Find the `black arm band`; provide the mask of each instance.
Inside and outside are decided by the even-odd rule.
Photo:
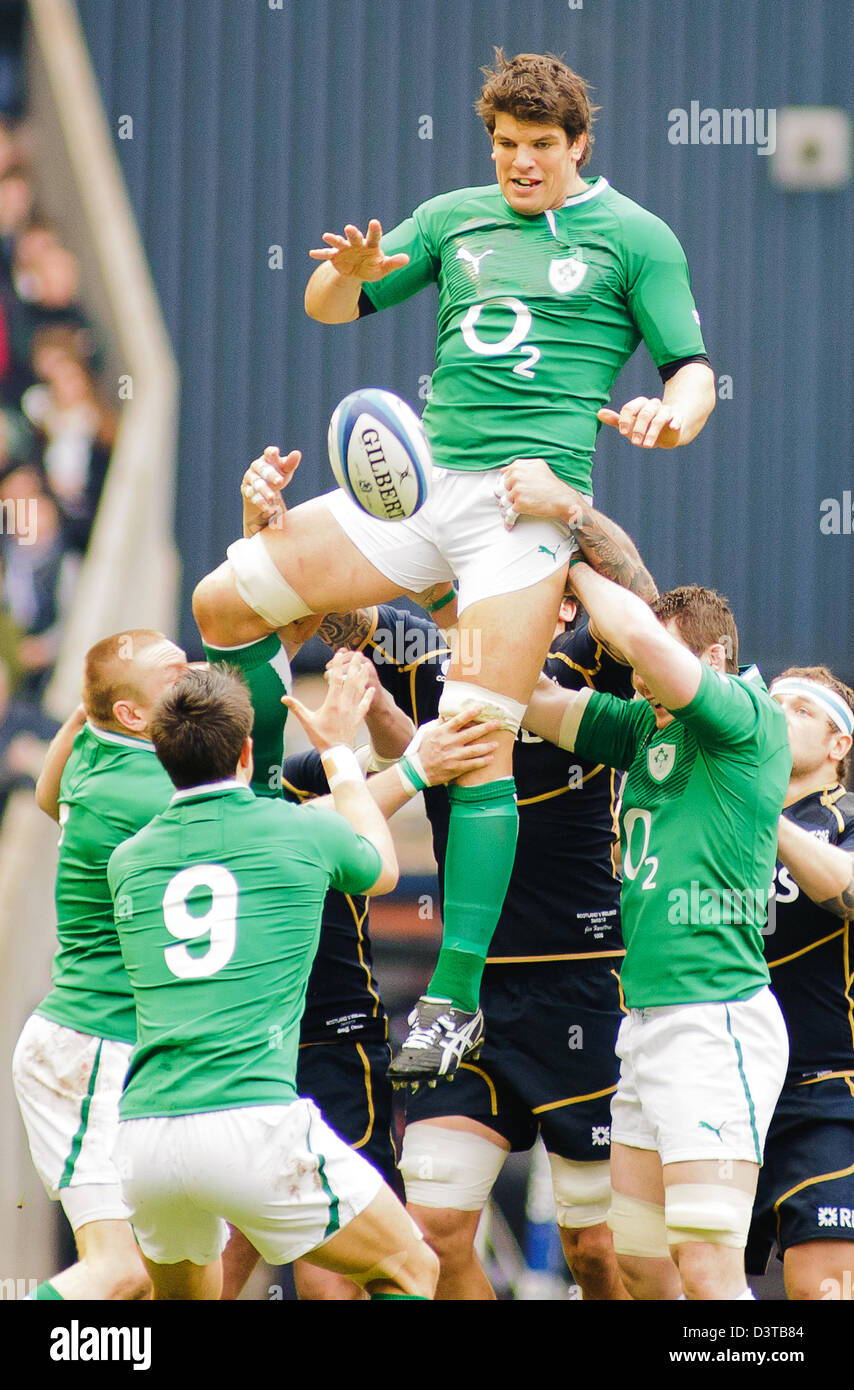
[[[705,354],[696,354],[664,364],[658,368],[663,384],[669,380],[684,366],[691,363],[703,363],[711,368],[711,364],[708,358]]]

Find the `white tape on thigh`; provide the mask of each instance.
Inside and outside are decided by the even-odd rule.
[[[227,557],[231,564],[237,590],[244,602],[275,630],[302,617],[308,616],[312,611],[286,581],[277,568],[264,543],[262,532],[250,538],[241,538],[227,548]]]
[[[664,1207],[613,1191],[611,1205],[606,1221],[612,1232],[615,1252],[627,1256],[646,1258],[669,1258],[669,1249],[666,1237]]]
[[[686,1184],[672,1184],[666,1189],[665,1214],[668,1244],[673,1245],[691,1241],[715,1244],[740,1249],[746,1245],[753,1207],[753,1197],[729,1183]]]
[[[446,681],[439,704],[439,713],[442,718],[449,719],[464,711],[468,707],[483,706],[477,717],[477,722],[501,720],[501,728],[517,734],[527,706],[506,696],[471,683],[453,680]]]
[[[611,1193],[608,1161],[588,1162],[571,1161],[549,1152],[548,1157],[551,1168],[558,1226],[569,1229],[580,1229],[599,1224],[605,1221],[610,1205]]]
[[[405,1131],[399,1168],[404,1181],[408,1202],[422,1206],[467,1211],[482,1211],[507,1156],[506,1151],[480,1135],[429,1124],[420,1123],[408,1127]]]

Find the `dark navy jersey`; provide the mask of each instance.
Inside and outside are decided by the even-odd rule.
[[[798,886],[785,866],[776,864],[773,902],[769,906],[769,929],[765,928],[765,953],[771,975],[771,984],[783,1010],[790,1036],[789,1081],[810,1081],[825,1074],[854,1073],[854,989],[851,922],[819,907]],[[854,795],[839,784],[807,796],[786,808],[784,814],[816,838],[854,852]]]
[[[300,1044],[342,1041],[385,1041],[387,1037],[387,1020],[373,972],[368,925],[368,901],[364,895],[352,895],[330,890],[325,897],[318,949],[308,984],[305,1007],[300,1030]],[[327,794],[329,789],[319,753],[312,750],[286,758],[283,765],[282,789],[285,800],[299,803]]]
[[[513,753],[519,812],[519,837],[510,885],[487,959],[490,965],[623,954],[619,912],[620,885],[615,860],[618,836],[619,775],[610,768],[596,765],[521,730]],[[382,686],[417,723],[435,718],[450,655],[433,623],[382,604],[374,633],[363,649],[374,660]],[[630,669],[614,661],[590,634],[586,621],[554,641],[544,669],[549,677],[571,690],[591,686],[628,699],[633,694]],[[447,838],[449,808],[446,791],[436,788],[424,794],[441,879]]]

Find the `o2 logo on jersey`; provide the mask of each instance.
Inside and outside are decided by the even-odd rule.
[[[540,348],[525,342],[533,323],[531,311],[522,301],[513,297],[488,299],[471,307],[461,321],[460,328],[466,346],[477,355],[491,357],[506,355],[518,348],[521,355],[525,355],[526,360],[518,362],[511,370],[515,374],[528,379],[534,379],[534,369],[542,354]],[[488,341],[479,336],[476,330],[484,309],[508,309],[514,316],[513,326],[498,341]]]
[[[643,868],[647,873],[641,885],[644,890],[656,888],[655,876],[659,866],[658,856],[648,854],[650,844],[652,817],[648,810],[633,807],[624,817],[623,826],[625,838],[625,848],[623,856],[623,875],[630,880],[637,878]],[[635,830],[639,824],[641,828],[641,842],[639,847],[636,843]]]

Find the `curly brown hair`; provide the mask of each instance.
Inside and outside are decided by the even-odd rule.
[[[714,590],[696,585],[679,586],[660,595],[649,604],[663,625],[674,619],[679,634],[689,649],[698,657],[713,644],[722,644],[726,653],[726,670],[735,675],[738,671],[738,633],[728,600]]]
[[[589,97],[590,88],[586,81],[562,62],[556,55],[523,53],[507,60],[501,48],[495,48],[495,68],[482,68],[486,80],[475,108],[483,120],[489,134],[493,135],[497,113],[507,113],[519,121],[558,126],[564,130],[571,145],[582,133],[587,135],[585,151],[577,163],[579,169],[588,162],[594,141],[591,129],[598,107],[592,104]]]

